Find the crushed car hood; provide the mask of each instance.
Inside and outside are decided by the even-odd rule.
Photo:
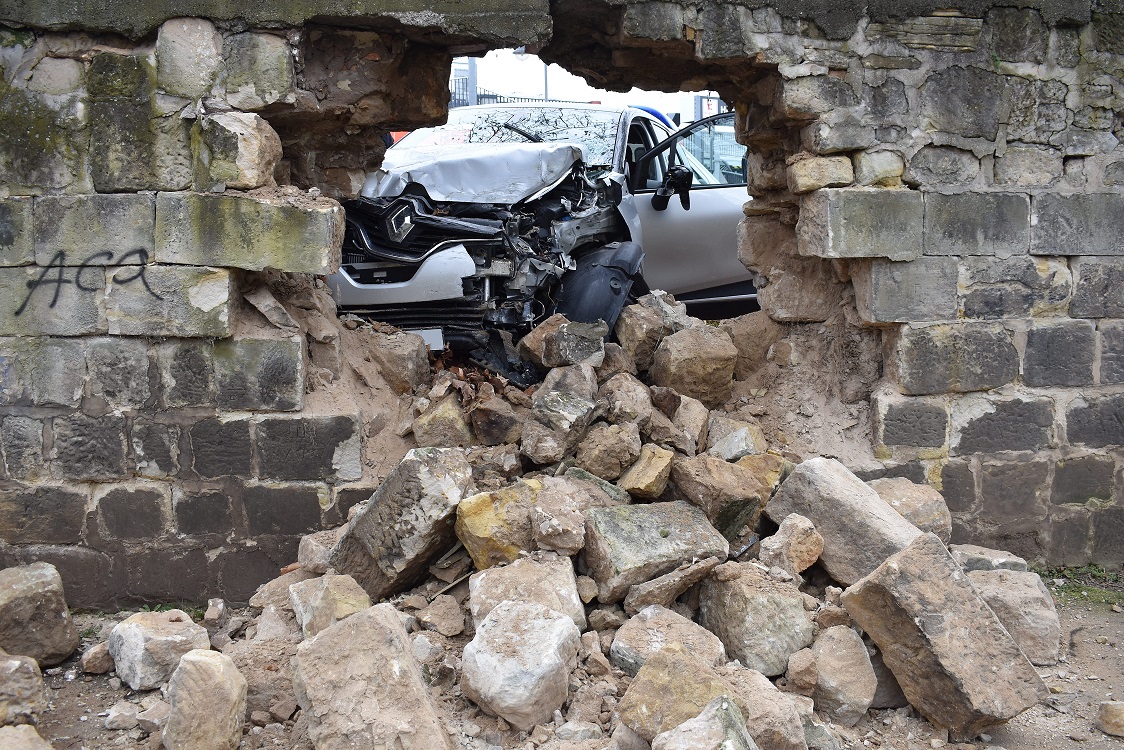
[[[496,144],[460,144],[388,150],[381,168],[370,174],[360,194],[367,197],[391,197],[401,194],[409,182],[421,184],[433,200],[454,202],[512,204],[552,188],[570,173],[575,162],[584,159],[581,145],[566,143],[500,143]]]

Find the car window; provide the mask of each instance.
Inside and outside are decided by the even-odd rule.
[[[726,113],[719,116],[700,121],[678,133],[669,141],[662,144],[659,150],[644,157],[643,163],[639,165],[643,173],[635,184],[638,190],[653,190],[659,187],[672,159],[675,164],[685,166],[691,171],[694,177],[693,185],[697,187],[741,185],[746,185],[745,160],[745,147],[736,141],[734,132],[734,113]]]

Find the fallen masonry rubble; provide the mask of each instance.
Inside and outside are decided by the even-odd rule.
[[[470,394],[466,381],[446,369],[417,404],[414,432],[453,435],[447,443],[412,449],[341,528],[311,534],[300,544],[298,566],[260,587],[244,612],[213,599],[200,626],[185,611],[141,612],[124,619],[81,657],[89,674],[115,673],[137,696],[109,711],[103,722],[152,749],[316,748],[621,750],[838,750],[862,744],[854,729],[874,710],[913,708],[938,742],[969,740],[1043,700],[1048,693],[1035,667],[1057,663],[1061,630],[1051,596],[1021,560],[1003,551],[948,544],[949,514],[938,492],[902,479],[863,482],[837,460],[773,451],[759,425],[712,409],[730,390],[733,358],[708,356],[715,341],[729,334],[691,318],[670,298],[652,297],[622,313],[617,344],[555,342],[567,321],[549,320],[536,360],[555,364],[534,392],[485,385]],[[78,647],[57,574],[49,564],[0,570],[0,724],[0,747],[36,747],[34,726],[48,710],[40,670],[67,658]],[[1103,707],[1102,727],[1120,726],[1118,703]],[[497,434],[518,442],[484,449]],[[690,371],[689,382],[666,375]]]

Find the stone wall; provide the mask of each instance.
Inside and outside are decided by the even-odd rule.
[[[381,157],[384,130],[433,123],[444,116],[450,55],[517,43],[545,44],[542,54],[610,88],[716,89],[735,104],[752,180],[740,255],[758,275],[762,307],[789,328],[883,340],[882,362],[854,361],[838,378],[838,396],[872,414],[872,472],[905,474],[941,487],[956,515],[956,541],[979,541],[1052,562],[1124,561],[1124,297],[1124,118],[1124,13],[1110,4],[1040,2],[1006,9],[973,2],[958,13],[920,2],[862,12],[855,6],[638,2],[456,5],[427,14],[409,6],[318,5],[231,19],[204,1],[186,20],[155,4],[124,14],[0,1],[0,167],[0,562],[48,559],[62,570],[72,604],[195,599],[217,593],[237,602],[292,558],[300,534],[341,521],[349,505],[368,496],[398,452],[396,411],[371,407],[387,384],[369,369],[369,342],[340,326],[317,278],[337,265],[343,214],[331,197],[350,195]],[[791,356],[784,365],[799,379],[802,360]]]

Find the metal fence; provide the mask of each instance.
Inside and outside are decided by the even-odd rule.
[[[516,103],[529,102],[562,101],[558,100],[530,97],[520,97],[504,95],[479,87],[473,93],[470,86],[470,79],[466,77],[451,77],[450,82],[450,108],[454,108],[480,104]]]

